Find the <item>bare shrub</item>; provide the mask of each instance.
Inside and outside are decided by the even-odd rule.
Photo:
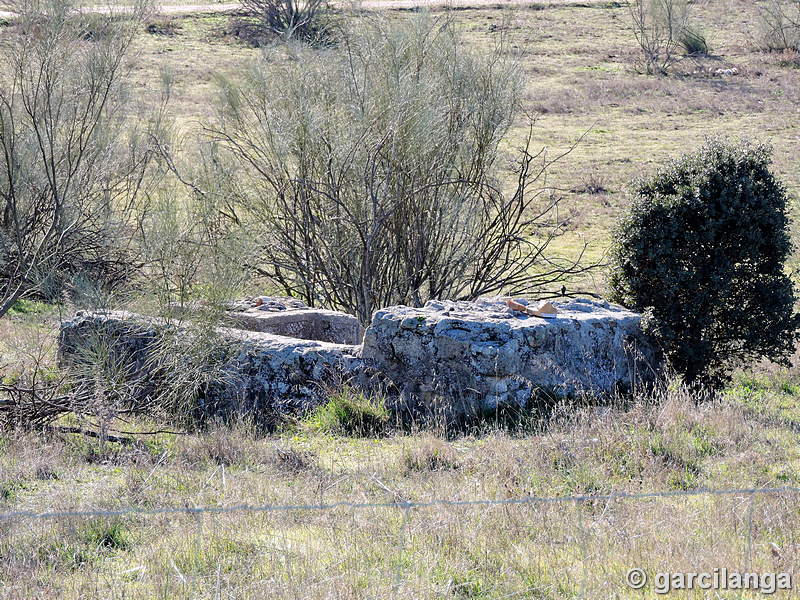
[[[316,471],[319,467],[317,457],[312,451],[302,450],[286,445],[276,445],[273,450],[272,455],[272,463],[280,470],[288,473],[294,475],[304,472]]]
[[[315,38],[320,32],[319,16],[327,7],[327,2],[323,0],[243,0],[241,4],[244,9],[257,17],[265,28],[288,38],[293,37],[308,39]]]
[[[759,16],[757,38],[757,43],[760,49],[766,51],[800,51],[800,0],[770,0],[763,5],[759,7]]]
[[[594,167],[584,173],[581,184],[575,191],[582,193],[593,195],[605,194],[609,191],[608,184],[604,173],[597,167]]]
[[[124,89],[128,52],[145,10],[143,4],[136,7],[123,18],[82,12],[66,0],[48,0],[34,3],[19,3],[14,26],[5,32],[0,47],[0,261],[0,318],[24,295],[57,295],[76,273],[112,287],[126,280],[137,263],[130,250],[138,212],[135,207],[150,155],[130,133],[128,117],[130,103]]]
[[[578,259],[563,260],[550,256],[549,243],[565,230],[557,209],[559,199],[546,188],[546,173],[555,158],[530,150],[530,136],[519,153],[514,172],[516,188],[506,195],[499,180],[499,145],[519,107],[520,83],[517,67],[500,48],[480,56],[464,49],[451,23],[422,16],[402,25],[376,20],[362,22],[344,41],[342,53],[307,54],[283,67],[267,58],[253,66],[241,83],[226,81],[220,119],[208,132],[228,150],[241,168],[239,215],[262,240],[257,268],[291,295],[302,297],[310,306],[319,303],[353,312],[365,323],[379,307],[394,304],[422,305],[429,298],[472,299],[492,292],[533,293],[585,268]]]
[[[117,436],[120,421],[135,415],[164,415],[169,409],[160,397],[146,397],[139,394],[138,383],[130,377],[129,357],[121,355],[114,347],[114,337],[88,337],[80,350],[80,359],[67,369],[56,363],[57,341],[50,332],[33,329],[5,340],[4,350],[17,359],[16,365],[0,364],[0,427],[34,430],[48,429],[65,433],[80,433],[103,440],[118,441],[131,441]],[[68,414],[70,418],[65,425],[61,419]]]
[[[641,50],[643,70],[649,74],[665,74],[678,57],[678,51],[686,39],[689,6],[687,0],[633,0],[629,5],[633,31]]]
[[[212,386],[223,386],[231,381],[229,345],[219,334],[220,310],[205,306],[191,311],[191,317],[154,318],[108,326],[83,325],[76,331],[62,330],[59,343],[49,328],[40,331],[33,327],[20,327],[22,333],[3,339],[1,359],[7,358],[7,364],[0,363],[0,427],[6,427],[83,434],[104,442],[138,443],[142,435],[174,431],[175,427],[194,428],[228,407],[204,401],[204,395]],[[133,417],[140,418],[145,427],[128,427]],[[56,364],[57,342],[61,351],[60,362]]]
[[[701,56],[709,54],[710,50],[709,44],[703,31],[695,27],[690,27],[687,25],[684,29],[680,37],[680,44],[685,54],[689,56]]]

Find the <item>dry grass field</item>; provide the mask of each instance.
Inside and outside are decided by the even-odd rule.
[[[0,599],[64,598],[73,599],[383,599],[658,598],[651,584],[639,591],[624,585],[627,570],[636,567],[648,572],[734,570],[795,571],[800,559],[800,498],[797,494],[694,496],[553,503],[311,510],[5,520],[4,513],[23,511],[255,505],[289,505],[519,498],[732,488],[800,486],[800,373],[762,364],[740,373],[717,401],[700,404],[677,388],[658,401],[641,397],[600,406],[558,407],[546,418],[519,428],[491,422],[466,432],[403,431],[372,438],[344,437],[299,422],[267,436],[246,423],[217,426],[199,433],[141,435],[137,444],[123,445],[81,437],[0,431]],[[505,5],[478,3],[450,11],[473,52],[502,42],[519,60],[526,79],[525,109],[536,118],[534,143],[557,155],[582,140],[552,171],[549,184],[561,190],[573,225],[559,247],[569,253],[590,240],[593,258],[603,257],[614,222],[627,205],[626,184],[666,159],[697,148],[708,135],[746,136],[773,144],[776,170],[795,197],[800,191],[797,149],[800,138],[800,55],[766,54],[755,49],[757,1],[705,0],[694,3],[694,23],[704,31],[713,51],[711,57],[683,59],[669,78],[640,75],[634,67],[637,50],[623,1],[553,2]],[[134,94],[147,106],[158,101],[161,68],[175,74],[172,110],[187,137],[213,118],[218,75],[233,77],[261,51],[236,36],[237,14],[201,13],[155,17],[138,41],[133,64]],[[33,305],[0,321],[0,363],[23,366],[36,346],[53,362],[53,339],[59,316],[52,308]],[[670,598],[756,598],[761,593],[732,591],[722,594],[674,591]],[[170,428],[169,424],[132,421],[127,427],[135,433]],[[509,152],[521,142],[527,123],[520,118],[506,146]],[[575,284],[603,291],[601,278]],[[391,19],[407,19],[409,11],[391,9]],[[717,69],[736,69],[733,75],[716,75]]]

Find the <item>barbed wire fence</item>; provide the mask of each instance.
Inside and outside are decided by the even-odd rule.
[[[589,577],[591,569],[602,568],[608,557],[608,549],[595,547],[607,533],[592,531],[592,523],[602,520],[610,504],[670,499],[687,501],[694,498],[733,498],[736,502],[724,510],[736,513],[736,534],[742,536],[735,565],[744,570],[754,568],[757,522],[755,507],[758,497],[791,497],[791,504],[775,521],[780,525],[797,518],[800,486],[781,486],[777,487],[740,487],[736,488],[672,490],[633,493],[623,492],[553,496],[533,496],[465,499],[439,498],[421,500],[366,502],[344,500],[325,503],[247,504],[188,506],[125,506],[111,509],[99,508],[37,511],[29,510],[0,512],[0,527],[13,523],[31,523],[41,521],[133,517],[193,518],[196,525],[182,528],[187,540],[191,539],[196,552],[201,552],[203,538],[216,534],[215,517],[232,514],[318,514],[334,511],[352,512],[352,528],[358,528],[354,515],[360,511],[397,511],[399,515],[392,532],[386,534],[380,542],[389,546],[398,556],[393,562],[391,590],[400,592],[406,575],[403,556],[414,551],[415,536],[423,529],[438,526],[425,518],[424,509],[439,509],[443,513],[456,513],[457,535],[480,536],[501,524],[488,521],[487,515],[491,508],[520,509],[512,518],[539,537],[536,543],[551,544],[560,557],[566,547],[577,548],[572,560],[583,564],[575,584],[579,598],[607,597],[609,585],[626,585],[617,576]],[[641,531],[625,532],[633,539],[657,532],[667,537],[680,538],[682,531],[661,531],[677,527],[672,523],[660,522],[660,516],[655,514],[651,525]],[[718,520],[718,514],[702,518],[703,505],[694,506],[693,518],[711,529]],[[276,536],[275,548],[291,548],[292,540],[287,536],[278,541],[279,529],[272,529],[270,535]],[[173,562],[175,575],[186,584],[192,580]],[[218,591],[221,586],[221,572],[217,566],[215,584]],[[576,513],[570,514],[564,505],[572,505]],[[330,535],[340,535],[345,525],[338,523],[339,532]],[[420,522],[415,525],[412,517],[420,514]],[[566,529],[558,527],[563,522],[570,523]],[[466,513],[461,510],[477,509],[476,513]],[[279,521],[284,524],[291,522],[281,516]],[[799,553],[795,548],[791,561]]]
[[[0,521],[18,519],[47,519],[101,517],[120,517],[130,515],[155,515],[178,514],[195,515],[246,512],[322,511],[343,508],[354,509],[408,509],[441,506],[474,506],[602,502],[677,497],[743,495],[751,497],[787,493],[800,493],[800,487],[791,486],[780,487],[677,490],[630,493],[622,492],[590,495],[544,496],[526,496],[518,498],[457,500],[453,499],[436,499],[419,501],[367,502],[340,501],[318,504],[271,504],[261,505],[239,504],[227,506],[208,506],[158,507],[150,508],[130,506],[117,509],[86,509],[69,511],[16,511],[0,513]]]

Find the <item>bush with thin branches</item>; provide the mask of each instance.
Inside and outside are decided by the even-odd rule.
[[[759,7],[759,15],[757,41],[759,48],[765,51],[783,51],[787,50],[800,51],[800,0],[770,0],[763,5]]]
[[[0,318],[24,295],[57,296],[76,274],[111,287],[127,279],[136,263],[131,251],[139,211],[135,205],[140,195],[151,153],[129,131],[130,96],[124,92],[128,53],[146,8],[139,4],[122,17],[85,12],[68,0],[44,0],[17,4],[17,16],[0,41]]]
[[[270,31],[288,38],[312,39],[321,33],[320,17],[322,12],[327,9],[327,2],[323,0],[242,0],[242,7],[248,12],[256,16],[263,27]]]
[[[642,70],[649,74],[665,74],[679,57],[679,51],[687,39],[689,8],[689,0],[632,0],[629,4],[632,28],[641,51]]]
[[[241,168],[239,216],[259,233],[262,244],[256,267],[293,296],[350,311],[366,323],[376,309],[392,304],[420,305],[430,298],[472,299],[490,293],[537,293],[583,268],[580,257],[562,261],[550,255],[549,243],[566,230],[557,210],[558,198],[546,188],[546,171],[555,159],[530,151],[530,136],[519,154],[514,174],[517,183],[509,194],[504,191],[499,172],[500,144],[516,115],[521,89],[519,71],[502,47],[479,55],[464,48],[452,23],[422,15],[400,25],[376,19],[360,22],[345,38],[339,51],[314,54],[309,50],[290,65],[278,66],[267,57],[253,66],[241,82],[226,81],[219,120],[207,129]]]

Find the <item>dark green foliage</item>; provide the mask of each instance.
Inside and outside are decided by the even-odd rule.
[[[683,31],[680,38],[680,42],[686,54],[695,56],[708,54],[710,50],[708,43],[701,30],[687,26]]]
[[[793,309],[795,298],[792,284],[783,267],[791,251],[786,191],[770,172],[771,152],[767,146],[712,140],[697,151],[667,165],[653,177],[636,183],[632,210],[617,229],[613,250],[611,284],[615,301],[645,313],[644,328],[661,342],[668,362],[690,385],[717,386],[728,378],[731,369],[744,361],[764,356],[781,363],[793,351],[799,320]]]

